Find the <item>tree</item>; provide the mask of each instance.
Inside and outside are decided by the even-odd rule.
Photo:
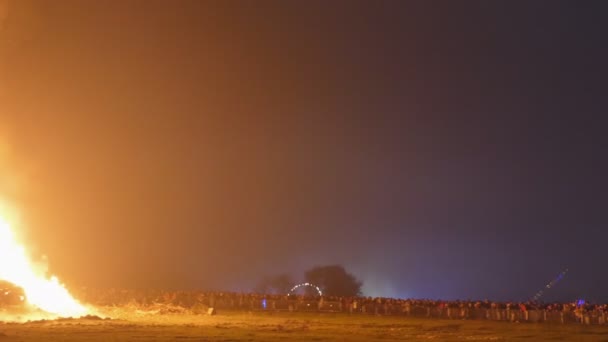
[[[353,275],[347,272],[343,266],[339,265],[330,265],[326,266],[317,266],[305,272],[305,277],[306,281],[320,287],[324,295],[331,296],[357,296],[361,295],[361,291],[362,283]]]
[[[295,283],[292,278],[289,274],[280,274],[275,276],[267,276],[261,279],[261,281],[257,284],[255,288],[255,292],[260,293],[287,294],[294,285]]]

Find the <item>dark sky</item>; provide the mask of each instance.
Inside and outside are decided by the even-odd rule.
[[[47,254],[52,272],[68,283],[102,287],[155,288],[250,289],[261,276],[286,272],[297,276],[310,266],[341,263],[365,282],[365,294],[406,297],[527,299],[566,267],[570,272],[546,297],[608,299],[608,275],[603,266],[607,256],[608,171],[606,125],[608,77],[607,6],[601,1],[172,1],[54,1],[0,0],[0,192],[4,201],[18,207],[22,222],[19,233],[34,255]]]

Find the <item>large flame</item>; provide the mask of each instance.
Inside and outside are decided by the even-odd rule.
[[[43,272],[38,272],[27,256],[24,247],[17,242],[9,224],[0,216],[0,280],[7,281],[22,288],[24,290],[28,303],[45,311],[51,313],[64,317],[79,317],[87,314],[89,310],[72,297],[64,286],[54,276],[47,279]]]

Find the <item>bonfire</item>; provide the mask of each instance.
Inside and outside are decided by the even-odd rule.
[[[42,311],[49,317],[80,317],[89,314],[89,309],[77,301],[60,281],[54,276],[47,276],[46,271],[39,268],[29,258],[23,245],[18,242],[10,225],[4,218],[0,217],[0,280],[3,284],[5,300],[14,304],[16,297],[33,309]]]

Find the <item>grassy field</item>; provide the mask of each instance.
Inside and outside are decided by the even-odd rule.
[[[413,318],[307,313],[255,313],[251,314],[221,313],[215,316],[130,314],[121,319],[70,319],[0,324],[0,342],[11,341],[155,341],[355,341],[563,341],[608,341],[608,327],[568,325],[534,324],[524,324],[500,322],[417,319]]]

